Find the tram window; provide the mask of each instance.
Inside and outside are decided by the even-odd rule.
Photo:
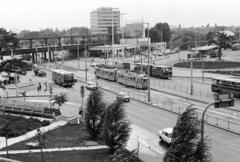
[[[212,84],[218,84],[219,82],[219,80],[217,80],[213,79],[212,82]]]

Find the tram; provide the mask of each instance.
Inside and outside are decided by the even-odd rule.
[[[111,81],[118,82],[116,83],[122,84],[127,86],[132,87],[139,89],[147,89],[148,87],[148,77],[144,74],[139,74],[135,72],[131,72],[130,70],[122,69],[117,69],[113,66],[105,65],[97,65],[95,69],[95,74],[97,78],[105,79]]]
[[[105,79],[110,81],[114,81],[115,83],[116,79],[116,73],[117,69],[113,66],[107,65],[101,64],[103,65],[97,65],[95,69],[95,74],[97,78]]]
[[[172,77],[172,68],[171,66],[161,65],[157,65],[151,64],[150,67],[150,76],[153,77],[164,79],[170,79],[168,78]],[[134,70],[137,72],[140,72],[141,70],[147,74],[148,70],[148,64],[146,63],[139,63],[135,64]]]
[[[232,93],[234,96],[239,98],[240,96],[240,78],[238,77],[215,77],[217,78],[213,78],[211,88],[212,92],[219,93],[219,94],[226,93]]]

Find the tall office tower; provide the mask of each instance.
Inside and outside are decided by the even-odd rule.
[[[113,30],[114,34],[120,34],[120,12],[118,8],[102,7],[95,10],[90,13],[91,33],[92,34],[107,34],[111,35]],[[113,28],[112,27],[113,25]]]

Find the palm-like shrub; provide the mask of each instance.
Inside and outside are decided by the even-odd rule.
[[[57,94],[53,96],[53,101],[52,105],[53,107],[56,103],[57,104],[59,108],[60,110],[60,108],[64,103],[68,101],[68,98],[66,94],[64,93],[59,93],[61,94]]]

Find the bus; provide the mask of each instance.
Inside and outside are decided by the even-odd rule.
[[[234,96],[239,98],[240,96],[240,78],[238,77],[215,77],[214,79],[213,77],[211,88],[212,92],[218,93],[221,94],[229,93],[230,94],[232,93]]]
[[[168,78],[172,77],[172,67],[170,66],[163,65],[159,65],[151,64],[150,67],[150,76],[153,77],[164,79],[170,79]],[[147,74],[148,70],[148,64],[146,63],[139,63],[135,64],[134,70],[137,72],[141,72],[141,71]]]
[[[52,73],[52,79],[54,82],[55,83],[62,86],[71,86],[75,84],[76,80],[74,77],[74,76],[73,72],[71,72],[64,70],[53,70]]]

